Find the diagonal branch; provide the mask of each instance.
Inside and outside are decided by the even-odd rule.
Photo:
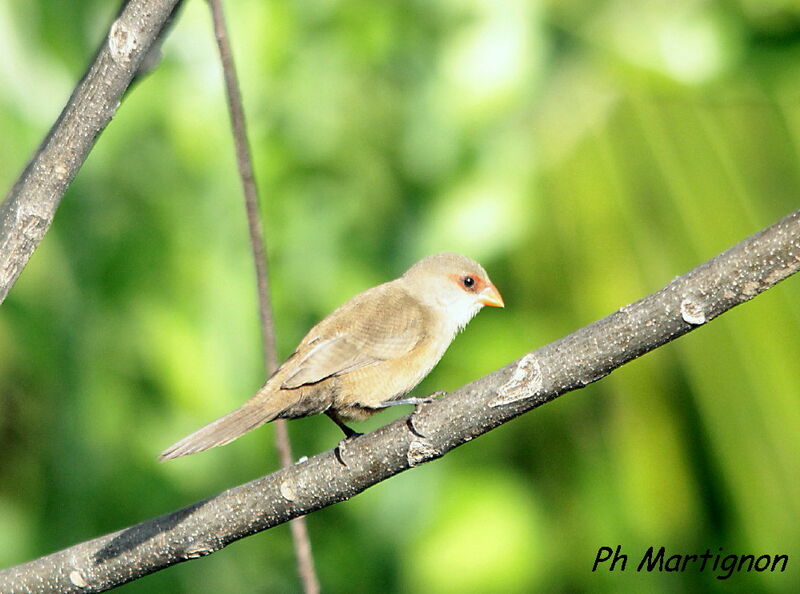
[[[278,366],[274,321],[269,296],[269,278],[264,237],[262,231],[258,194],[246,130],[244,110],[221,0],[209,0],[217,43],[222,63],[240,178],[243,186],[251,248],[255,266],[265,368],[269,377],[273,374]],[[316,574],[305,517],[297,517],[290,524],[298,572],[303,584],[305,594],[317,594],[320,590],[319,582]],[[287,467],[292,464],[293,458],[289,436],[285,420],[275,420],[275,440],[282,467]]]
[[[618,367],[701,326],[736,305],[749,300],[800,269],[800,211],[795,212],[675,280],[657,292],[477,380],[399,420],[347,443],[338,453],[331,450],[182,509],[0,572],[0,592],[99,592],[184,561],[211,554],[234,541],[349,498],[379,482],[415,466],[440,457],[452,449],[563,394],[600,379]]]
[[[2,302],[51,224],[61,198],[88,155],[98,136],[114,115],[124,94],[172,13],[179,0],[130,0],[113,23],[91,66],[72,94],[66,106],[31,160],[0,206],[0,304]]]

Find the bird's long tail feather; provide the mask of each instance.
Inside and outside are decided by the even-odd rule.
[[[210,448],[227,444],[249,431],[276,418],[281,411],[265,406],[263,402],[258,404],[246,404],[196,431],[164,450],[159,456],[160,461],[172,459],[206,450]]]

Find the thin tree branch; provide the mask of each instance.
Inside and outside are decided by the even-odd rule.
[[[349,498],[394,475],[434,459],[504,423],[559,396],[600,379],[618,367],[701,326],[736,305],[749,300],[800,269],[800,211],[796,211],[665,286],[661,290],[555,342],[538,349],[391,424],[346,443],[338,452],[331,450],[182,509],[0,572],[0,591],[12,593],[67,592],[100,592],[184,561],[211,554],[234,541]]]
[[[216,39],[224,74],[228,103],[236,149],[237,162],[244,195],[252,253],[255,265],[265,369],[268,375],[274,374],[278,364],[274,322],[270,301],[268,266],[260,215],[258,195],[246,131],[245,117],[238,80],[221,0],[209,0]],[[316,572],[305,518],[301,516],[293,519],[290,524],[298,573],[300,577],[306,594],[319,594],[320,587]],[[278,419],[275,423],[275,441],[282,467],[287,467],[292,464],[293,458],[286,421]]]
[[[64,109],[33,157],[0,206],[0,304],[2,302],[51,224],[60,200],[93,146],[98,136],[114,115],[125,92],[173,11],[178,0],[130,0],[113,23],[92,64],[72,94]]]

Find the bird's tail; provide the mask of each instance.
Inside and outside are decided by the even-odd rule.
[[[280,408],[275,409],[262,403],[248,403],[203,427],[164,450],[159,456],[160,461],[172,459],[202,451],[229,443],[252,429],[275,419],[281,412]]]

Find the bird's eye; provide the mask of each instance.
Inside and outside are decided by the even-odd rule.
[[[466,276],[461,279],[461,281],[464,287],[468,289],[472,289],[475,285],[476,281],[475,280],[472,276]]]

